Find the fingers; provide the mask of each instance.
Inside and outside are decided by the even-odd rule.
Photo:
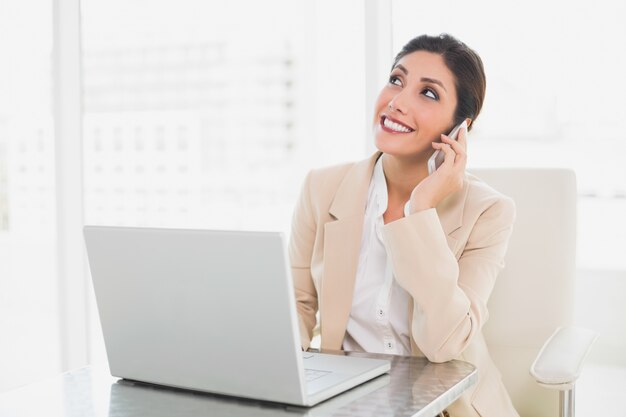
[[[448,136],[444,135],[441,136],[442,143],[449,145],[454,151],[456,155],[454,161],[463,161],[467,158],[466,143],[466,129],[460,129],[456,140],[451,140]]]
[[[451,166],[455,164],[465,164],[467,157],[465,143],[466,145],[466,133],[465,129],[460,129],[458,137],[459,141],[452,140],[446,135],[441,135],[441,142],[433,142],[433,148],[441,150],[444,154],[444,160],[443,164]]]
[[[458,154],[466,154],[466,129],[460,129],[457,136],[457,140],[452,140],[446,135],[441,135],[441,139],[443,143],[449,144],[454,150]]]
[[[456,154],[449,144],[445,143],[435,142],[432,144],[433,148],[441,150],[444,154],[444,160],[442,166],[446,165],[447,166],[452,166],[455,160]]]

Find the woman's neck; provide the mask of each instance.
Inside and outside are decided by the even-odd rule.
[[[389,200],[393,200],[408,201],[414,188],[428,175],[427,163],[421,159],[396,157],[388,154],[383,154],[383,167],[385,175]]]

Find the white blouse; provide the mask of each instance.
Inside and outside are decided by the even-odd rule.
[[[379,158],[375,166],[369,189],[362,236],[352,307],[342,348],[351,351],[362,351],[402,355],[411,355],[409,332],[409,307],[410,295],[398,285],[393,275],[391,264],[388,258],[382,235],[384,223],[383,215],[387,209],[388,201],[387,187],[381,158]]]

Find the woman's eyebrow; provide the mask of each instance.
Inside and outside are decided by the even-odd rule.
[[[447,90],[444,86],[442,82],[436,79],[426,77],[422,77],[421,80],[423,82],[431,83],[436,84],[440,86],[447,92]]]
[[[430,83],[438,85],[442,87],[447,93],[447,90],[441,81],[440,81],[436,79],[427,77],[423,77],[419,80],[422,82]],[[397,68],[402,71],[407,76],[409,72],[403,65],[399,64],[394,67],[394,69]]]
[[[408,71],[403,65],[399,64],[397,64],[394,68],[394,69],[397,68],[401,70],[405,75],[408,75]]]

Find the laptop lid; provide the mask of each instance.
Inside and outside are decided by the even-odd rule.
[[[304,404],[303,370],[294,298],[283,238],[281,233],[108,227],[86,226],[84,231],[89,261],[111,373],[117,377],[184,388],[272,401]]]

